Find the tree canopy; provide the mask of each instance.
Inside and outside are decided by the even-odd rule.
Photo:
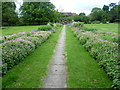
[[[110,6],[104,5],[102,9],[97,7],[93,8],[91,11],[90,16],[89,16],[91,21],[99,21],[105,23],[108,21],[112,23],[115,22],[119,22],[120,20],[119,14],[120,10],[118,9],[120,6],[120,5],[116,5],[115,3],[111,3],[111,4],[108,5]],[[110,11],[109,9],[110,7]]]
[[[74,14],[71,16],[67,16],[67,17],[62,14],[62,13],[55,10],[55,6],[50,2],[24,2],[20,9],[19,15],[15,12],[16,8],[16,6],[14,2],[2,2],[2,25],[4,26],[21,25],[40,25],[47,24],[49,22],[65,22],[63,21],[71,22],[73,20],[77,22],[78,21],[86,23],[91,23],[95,21],[100,21],[98,22],[106,23],[108,21],[112,23],[115,22],[119,22],[120,20],[120,15],[119,17],[120,11],[120,5],[116,5],[116,3],[111,3],[107,6],[108,5],[104,5],[102,8],[96,7],[94,7],[89,15],[87,15],[83,12],[82,12],[78,14]]]
[[[2,2],[2,25],[5,26],[16,25],[16,24],[18,20],[18,14],[15,12],[16,6],[14,2]]]
[[[34,25],[39,24],[37,25],[42,24],[47,24],[48,22],[52,22],[57,20],[57,13],[58,15],[57,11],[53,10],[55,9],[55,6],[50,2],[24,2],[20,9],[21,13],[21,17],[24,23],[24,24],[29,25]]]
[[[104,11],[108,12],[109,10],[109,6],[105,5],[104,5],[102,9]]]

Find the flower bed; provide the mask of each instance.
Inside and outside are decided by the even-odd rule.
[[[15,40],[15,39],[20,37],[23,36],[27,35],[27,33],[25,32],[19,32],[18,34],[14,34],[6,36],[0,37],[0,43],[2,43],[9,40]]]
[[[102,38],[100,39],[107,40],[113,42],[119,42],[118,39],[118,34],[116,33],[109,32],[103,31],[99,31],[93,28],[89,28],[83,27],[78,29],[85,31],[90,31],[95,34],[96,34]]]
[[[17,64],[23,60],[25,60],[23,59],[35,50],[35,48],[36,48],[43,42],[51,35],[51,32],[45,31],[38,31],[34,32],[31,32],[27,33],[23,32],[9,36],[5,36],[8,38],[6,40],[5,38],[1,45],[2,49],[2,73],[3,75],[7,73],[7,71]]]
[[[103,40],[107,40],[111,42],[118,42],[116,43],[120,42],[118,40],[118,35],[119,34],[110,32],[100,31],[96,31],[95,33],[99,35]]]
[[[90,55],[94,58],[105,71],[108,75],[110,78],[111,79],[113,80],[113,84],[112,87],[117,88],[119,88],[120,90],[120,78],[119,67],[120,69],[119,63],[120,65],[118,54],[118,42],[117,44],[118,40],[116,34],[112,33],[102,32],[96,32],[81,30],[76,30],[74,33],[77,38],[79,39],[81,44],[85,47],[88,52],[89,50]]]

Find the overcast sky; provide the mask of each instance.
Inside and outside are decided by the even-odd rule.
[[[104,4],[105,5],[109,5],[111,3],[118,3],[120,0],[50,0],[56,7],[57,9],[61,9],[62,10],[63,8],[63,11],[68,12],[74,12],[78,14],[82,12],[86,13],[87,15],[90,14],[90,13],[92,9],[92,8],[97,7],[102,8]]]
[[[50,0],[50,2],[51,2],[57,7],[55,8],[60,10],[59,11],[69,12],[73,12],[78,14],[82,12],[86,13],[86,15],[90,14],[90,13],[92,9],[92,8],[97,7],[102,8],[104,4],[105,5],[109,5],[111,3],[118,3],[120,0]],[[20,3],[17,4],[17,6],[19,9],[19,4],[24,0],[15,0]]]

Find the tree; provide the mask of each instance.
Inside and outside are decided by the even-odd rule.
[[[83,16],[84,15],[85,17],[85,13],[80,13],[79,16]]]
[[[54,10],[55,6],[50,2],[24,2],[22,6],[20,7],[21,15],[23,19],[25,25],[32,25],[47,24],[49,22],[55,22],[56,19],[57,21],[57,17],[56,17],[58,13],[56,13],[58,12]]]
[[[90,17],[91,21],[100,21],[105,23],[107,20],[107,16],[106,12],[102,10],[99,8],[93,8],[91,12]]]
[[[108,12],[109,10],[109,6],[104,5],[102,9],[104,11]]]
[[[120,15],[119,17],[120,12],[119,7],[120,9],[120,5],[117,5],[115,6],[110,10],[109,15],[110,22],[119,22],[120,20]]]
[[[84,14],[86,13],[81,13],[79,14],[80,20],[80,22],[89,23],[89,17]]]
[[[98,12],[102,9],[100,8],[96,7],[92,9],[91,13]]]
[[[15,12],[16,6],[14,2],[2,2],[2,24],[3,26],[16,25],[16,24],[18,20],[18,14]]]
[[[72,19],[73,20],[76,22],[80,21],[80,16],[76,14],[72,16],[70,16]]]
[[[0,28],[2,25],[2,10],[0,10]],[[2,9],[2,2],[0,0],[0,9]]]
[[[109,6],[111,10],[116,4],[117,3],[110,3]]]

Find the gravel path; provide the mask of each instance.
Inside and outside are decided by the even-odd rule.
[[[64,53],[65,39],[65,34],[66,36],[65,29],[65,24],[64,26],[61,33],[60,37],[58,41],[58,43],[56,47],[55,52],[50,65],[47,77],[46,78],[44,81],[43,88],[66,88],[66,71],[65,60]]]

